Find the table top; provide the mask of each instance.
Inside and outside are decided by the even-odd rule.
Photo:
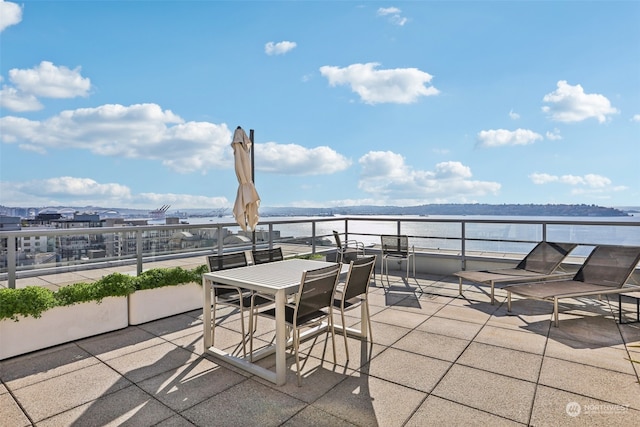
[[[315,260],[294,259],[273,262],[206,273],[202,276],[207,279],[217,283],[244,288],[267,293],[274,293],[279,290],[283,289],[288,293],[296,292],[299,287],[303,272],[306,270],[311,270],[335,265],[335,263]],[[346,266],[343,263],[343,271]],[[347,270],[350,266],[346,265]]]

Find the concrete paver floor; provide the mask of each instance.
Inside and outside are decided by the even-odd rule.
[[[351,361],[347,361],[342,336],[336,335],[337,362],[333,363],[331,340],[322,335],[303,344],[302,387],[296,385],[295,358],[288,356],[289,375],[285,386],[277,386],[202,354],[202,314],[198,310],[0,361],[0,426],[214,426],[310,426],[547,425],[640,425],[639,365],[628,360],[640,356],[640,323],[617,324],[617,300],[569,300],[562,303],[559,329],[551,326],[551,303],[514,299],[513,312],[507,314],[504,292],[496,291],[498,302],[491,306],[487,288],[465,285],[464,297],[458,297],[458,283],[455,277],[425,276],[408,280],[392,275],[384,287],[380,276],[369,291],[373,326],[373,344],[349,337],[348,342]],[[239,352],[240,326],[237,314],[231,311],[216,330],[217,343]],[[261,318],[256,335],[257,342],[269,342],[273,323]],[[348,312],[348,325],[359,325],[359,310]],[[635,304],[626,305],[630,320],[635,314]],[[273,356],[259,362],[265,366],[273,366]]]

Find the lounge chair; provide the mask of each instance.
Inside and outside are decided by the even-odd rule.
[[[508,311],[511,312],[511,298],[513,293],[526,298],[539,300],[552,301],[554,305],[554,324],[558,328],[558,300],[562,298],[570,298],[596,296],[628,292],[629,288],[623,287],[640,261],[640,247],[620,246],[596,246],[572,279],[548,282],[540,282],[506,286],[507,295]]]
[[[504,284],[522,282],[530,282],[536,280],[545,280],[562,279],[572,277],[574,273],[558,271],[556,271],[562,262],[577,245],[572,243],[558,243],[542,241],[535,246],[517,265],[515,268],[505,268],[492,270],[476,271],[461,271],[453,274],[459,277],[459,295],[462,295],[462,285],[463,279],[477,283],[491,286],[491,305],[495,303],[495,295],[494,289],[496,284]]]

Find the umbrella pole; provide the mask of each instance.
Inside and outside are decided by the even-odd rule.
[[[254,158],[254,130],[250,128],[250,135],[249,135],[251,143],[251,178],[255,186]],[[256,249],[256,237],[255,226],[252,232],[252,248],[254,252]]]

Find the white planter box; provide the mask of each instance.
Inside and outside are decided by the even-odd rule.
[[[136,325],[148,322],[154,320],[202,308],[203,300],[203,291],[201,285],[193,283],[174,286],[168,286],[152,289],[137,291],[129,295],[129,325]]]
[[[18,322],[8,319],[0,320],[0,360],[95,335],[128,327],[127,297],[108,297],[103,299],[101,303],[89,302],[69,306],[53,308],[44,312],[40,318],[26,317],[20,317]]]

